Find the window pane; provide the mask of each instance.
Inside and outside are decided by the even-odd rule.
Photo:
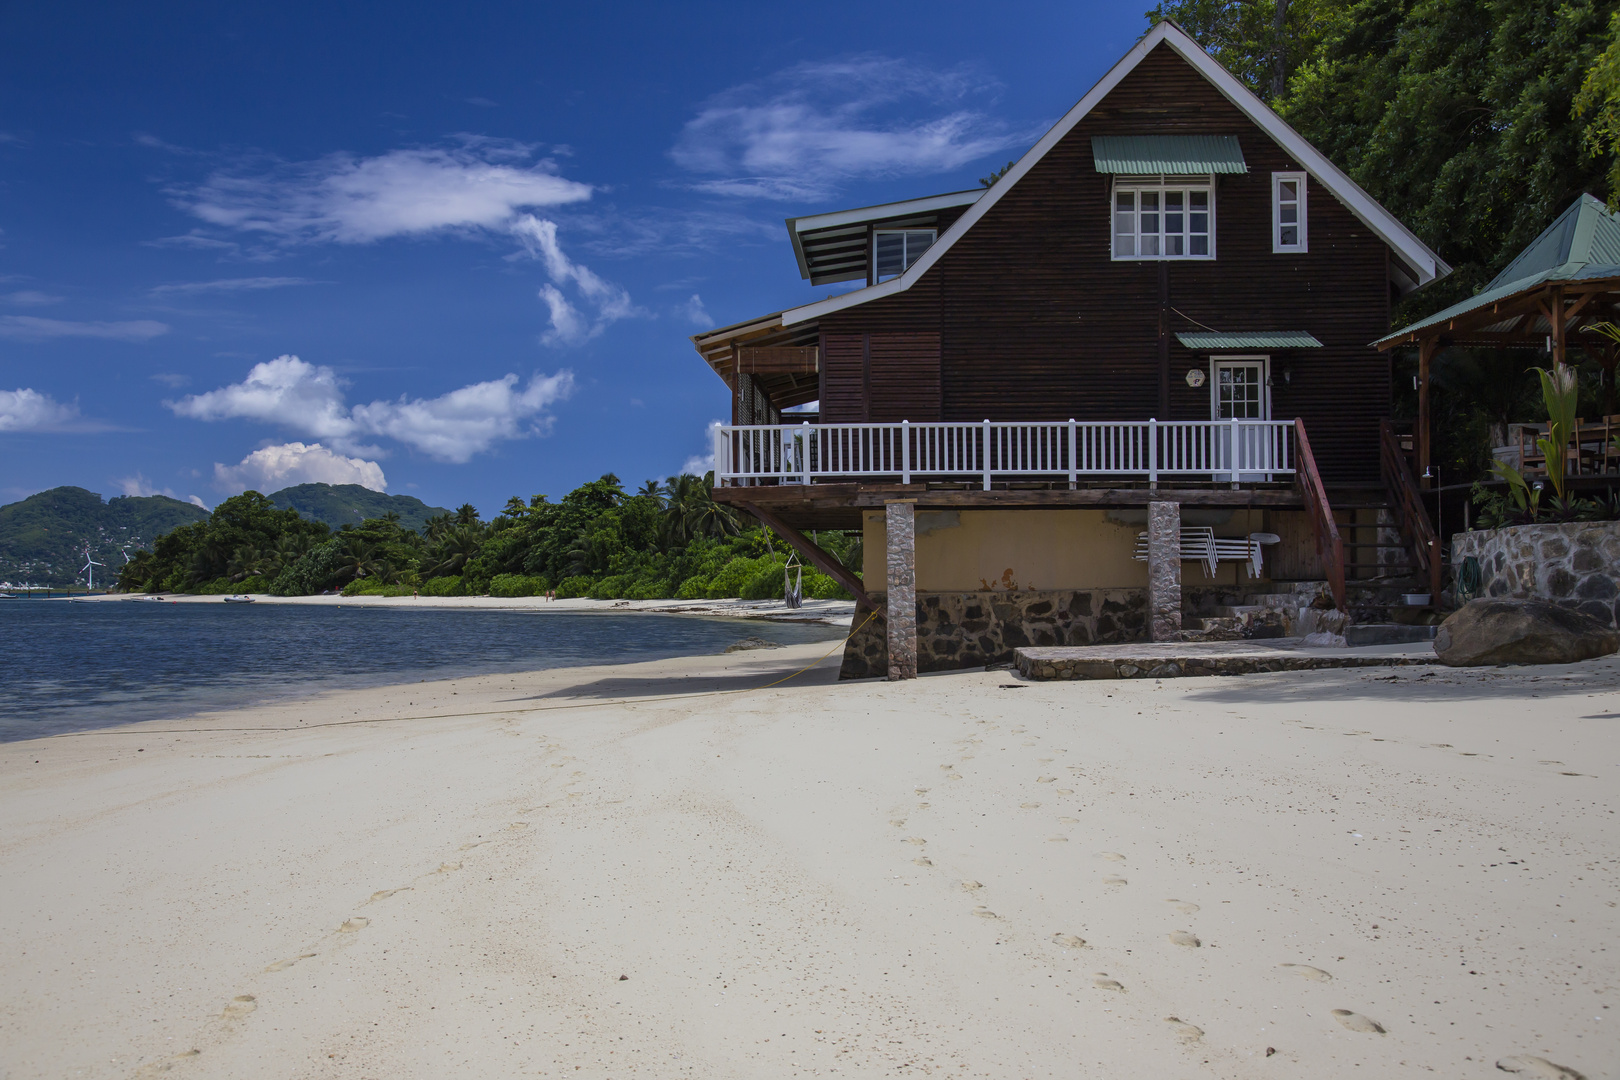
[[[1209,230],[1207,213],[1195,212],[1189,215],[1189,231],[1193,233],[1207,233]]]
[[[1176,213],[1165,213],[1165,232],[1179,234],[1184,231],[1183,220],[1184,222],[1184,215],[1178,212]]]
[[[898,275],[905,269],[905,238],[903,233],[895,232],[878,232],[875,238],[875,265],[876,273],[879,278]]]
[[[1297,222],[1298,209],[1297,204],[1284,204],[1279,207],[1280,221],[1286,224],[1293,224]]]
[[[1209,201],[1209,193],[1206,191],[1193,191],[1189,193],[1189,205],[1194,210],[1207,210]]]
[[[1183,243],[1183,238],[1179,233],[1165,236],[1165,254],[1168,256],[1180,256],[1184,254]]]
[[[1279,195],[1281,200],[1287,202],[1297,201],[1298,195],[1298,189],[1297,182],[1292,180],[1279,181]]]
[[[1143,211],[1154,211],[1158,209],[1160,196],[1158,192],[1145,191],[1141,193],[1141,204]]]
[[[1144,212],[1141,216],[1141,221],[1140,232],[1145,235],[1150,234],[1156,234],[1160,231],[1159,220],[1159,215],[1155,213],[1148,213]]]
[[[1280,233],[1280,243],[1284,246],[1298,246],[1299,242],[1299,233],[1297,225],[1286,225],[1281,228]]]
[[[905,233],[905,253],[904,268],[909,269],[917,260],[934,242],[935,234],[932,230],[914,230]]]
[[[1195,256],[1209,256],[1209,240],[1207,235],[1194,235],[1189,238],[1189,254]]]
[[[1136,253],[1134,236],[1128,233],[1116,233],[1115,240],[1115,255],[1121,257],[1134,257]]]
[[[1144,256],[1157,256],[1159,253],[1159,239],[1157,235],[1143,235],[1141,238],[1141,250],[1140,254]]]
[[[1116,208],[1121,211],[1130,211],[1134,209],[1135,201],[1135,193],[1130,191],[1119,191],[1116,196]]]

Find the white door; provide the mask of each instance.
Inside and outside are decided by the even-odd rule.
[[[1264,356],[1217,358],[1212,360],[1211,405],[1213,420],[1262,421],[1271,419],[1268,377],[1269,358]],[[1246,428],[1240,423],[1229,428],[1216,428],[1214,442],[1217,471],[1215,479],[1221,482],[1257,482],[1271,479],[1271,474],[1259,470],[1270,463],[1270,435],[1265,428]]]

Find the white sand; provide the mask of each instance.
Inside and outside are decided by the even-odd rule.
[[[0,1074],[6,1077],[491,1077],[1277,1077],[1496,1076],[1499,1059],[1530,1054],[1606,1078],[1620,1051],[1616,796],[1620,767],[1620,663],[1463,673],[1416,668],[1137,682],[1022,684],[1004,673],[968,672],[904,683],[835,684],[831,662],[778,690],[660,700],[662,695],[758,685],[826,651],[812,644],[769,653],[429,683],[1,747]]]

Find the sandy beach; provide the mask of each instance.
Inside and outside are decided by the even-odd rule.
[[[1025,683],[1006,672],[961,672],[904,683],[836,683],[836,654],[786,684],[757,690],[828,652],[824,644],[706,658],[422,683],[1,746],[0,1076],[8,1077],[877,1077],[1360,1077],[1554,1075],[1532,1058],[1606,1078],[1620,1058],[1617,874],[1620,869],[1620,663],[1471,671],[1418,667],[1155,681]]]

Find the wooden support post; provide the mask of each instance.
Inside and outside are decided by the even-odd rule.
[[[915,572],[915,501],[892,501],[885,505],[886,520],[887,608],[886,614],[888,657],[887,678],[891,681],[916,678],[918,665]]]
[[[1432,484],[1429,476],[1431,463],[1430,388],[1432,359],[1438,350],[1439,340],[1437,335],[1424,339],[1420,345],[1417,419],[1414,431],[1415,470],[1420,484],[1425,490]]]
[[[1151,502],[1148,509],[1148,612],[1150,639],[1154,641],[1177,641],[1182,629],[1182,590],[1180,536],[1180,504],[1173,502]]]
[[[862,580],[795,528],[787,524],[774,514],[754,504],[745,502],[738,504],[794,548],[802,558],[836,581],[855,598],[858,606],[869,612],[878,609],[864,589]]]
[[[1552,295],[1549,321],[1552,333],[1552,355],[1554,368],[1566,363],[1566,335],[1567,319],[1565,310],[1563,286],[1555,286]]]

